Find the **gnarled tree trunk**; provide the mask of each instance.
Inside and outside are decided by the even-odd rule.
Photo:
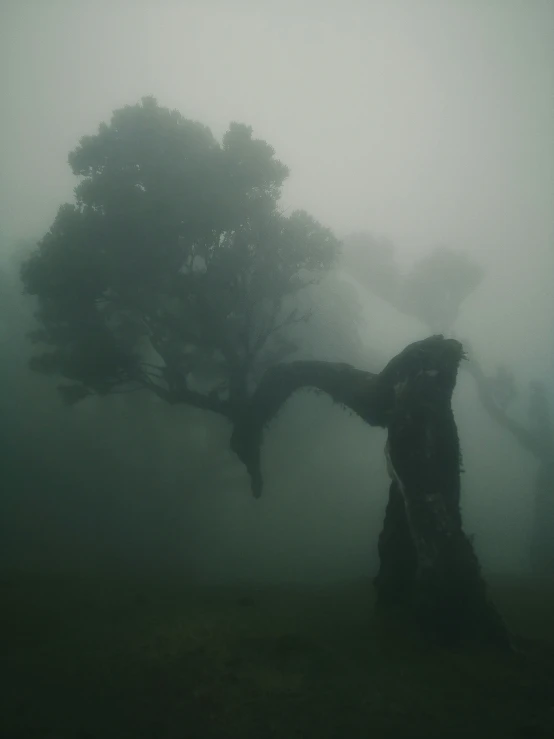
[[[455,376],[445,371],[426,370],[415,375],[397,396],[394,411],[388,425],[387,455],[389,470],[393,479],[392,494],[396,496],[399,490],[403,506],[393,503],[389,512],[389,530],[394,524],[399,533],[407,529],[416,564],[408,561],[409,544],[404,540],[402,551],[406,563],[401,571],[396,572],[408,606],[422,629],[429,637],[442,643],[456,643],[468,638],[508,646],[509,640],[505,627],[486,593],[486,588],[473,547],[463,531],[460,509],[460,451],[457,431],[450,404]],[[397,599],[390,576],[385,589],[377,580],[379,607],[385,607]],[[396,556],[396,552],[381,543],[381,568]]]
[[[457,432],[451,408],[451,399],[463,350],[459,341],[435,336],[410,345],[376,375],[343,364],[309,361],[279,365],[268,371],[242,416],[235,424],[231,445],[250,471],[254,495],[260,496],[263,483],[260,465],[260,453],[263,429],[293,392],[302,387],[311,386],[326,392],[336,401],[350,408],[371,425],[388,428],[386,452],[392,482],[384,529],[379,542],[381,570],[376,581],[379,608],[402,602],[428,636],[443,643],[456,643],[468,638],[508,648],[511,642],[505,625],[487,596],[486,588],[473,547],[463,532],[459,506],[460,490],[460,453]]]

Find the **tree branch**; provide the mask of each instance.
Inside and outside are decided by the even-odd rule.
[[[179,404],[185,404],[203,410],[207,410],[227,418],[233,421],[233,415],[231,407],[228,401],[219,398],[211,394],[207,395],[191,390],[183,383],[180,387],[172,389],[158,384],[145,375],[141,381],[142,385],[167,403],[172,405]]]
[[[243,462],[250,473],[253,492],[256,498],[261,495],[263,484],[260,465],[260,453],[264,427],[274,418],[280,408],[295,391],[305,387],[312,387],[327,393],[335,401],[351,409],[371,426],[387,427],[393,417],[398,398],[412,385],[414,380],[423,373],[432,378],[437,393],[451,393],[453,388],[459,363],[463,355],[462,345],[454,340],[435,336],[410,345],[398,355],[377,375],[353,367],[347,364],[318,361],[299,361],[275,366],[267,371],[248,405],[244,407],[241,417],[236,419],[231,441],[231,447]]]
[[[187,387],[186,377],[173,367],[172,357],[159,340],[152,334],[150,338],[152,345],[164,362],[166,368],[162,368],[167,379],[168,372],[178,377],[178,381],[173,384],[169,383],[165,386],[154,381],[147,371],[140,371],[137,380],[145,387],[169,404],[183,403],[204,410],[210,411],[231,419],[233,415],[230,403],[211,394],[207,395],[192,390]]]

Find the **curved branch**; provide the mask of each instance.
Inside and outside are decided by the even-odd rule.
[[[183,383],[176,388],[171,389],[155,382],[147,375],[143,374],[139,380],[138,380],[144,388],[149,390],[169,404],[173,405],[182,403],[203,410],[207,410],[232,420],[233,415],[231,406],[229,402],[211,394],[209,395],[191,390]]]
[[[311,387],[327,393],[335,401],[348,407],[374,425],[383,425],[378,406],[377,377],[370,373],[358,370],[346,364],[316,361],[297,361],[274,366],[265,373],[254,395],[235,424],[230,443],[232,449],[246,466],[251,478],[252,489],[255,497],[260,497],[263,484],[260,466],[260,453],[264,427],[273,419],[279,410],[293,393],[302,388]],[[363,401],[368,396],[374,398],[374,402],[368,404]],[[368,418],[368,410],[374,413]]]
[[[260,463],[260,456],[263,430],[293,393],[301,388],[312,387],[327,393],[335,401],[351,409],[371,426],[387,427],[393,418],[398,399],[413,386],[414,380],[422,374],[428,375],[435,393],[450,395],[454,386],[458,367],[463,354],[462,345],[457,341],[437,335],[408,346],[398,355],[377,375],[357,369],[347,364],[319,361],[297,361],[273,367],[266,373],[251,400],[236,421],[231,439],[231,447],[249,470],[254,497],[260,497],[263,485]]]

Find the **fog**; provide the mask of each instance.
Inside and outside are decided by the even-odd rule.
[[[229,426],[207,412],[169,405],[146,395],[87,399],[73,408],[62,407],[53,379],[32,373],[26,365],[31,350],[25,334],[33,326],[33,301],[22,295],[17,271],[30,246],[50,227],[60,203],[72,200],[75,183],[66,155],[116,109],[153,94],[160,104],[206,124],[219,140],[233,120],[253,126],[255,136],[269,142],[292,172],[283,189],[282,209],[304,208],[341,238],[365,230],[392,240],[402,270],[441,243],[464,251],[486,270],[482,285],[464,302],[454,333],[468,339],[488,371],[506,363],[523,390],[531,379],[547,383],[552,396],[554,363],[554,5],[548,0],[436,0],[322,3],[207,2],[4,2],[0,3],[0,93],[4,102],[0,142],[1,362],[0,408],[2,428],[2,555],[6,568],[157,569],[214,579],[323,580],[372,576],[377,570],[377,537],[382,525],[389,481],[383,455],[384,435],[318,395],[303,393],[293,397],[265,434],[263,461],[266,489],[260,501],[252,499],[247,473],[228,448]],[[481,408],[472,378],[461,371],[453,403],[464,455],[463,520],[487,571],[527,571],[536,463]],[[428,335],[427,327],[373,295],[350,273],[341,270],[313,293],[313,320],[300,334],[308,357],[349,363],[374,372],[408,343]],[[345,328],[351,300],[360,302],[361,316],[353,342]],[[525,416],[524,398],[512,413]]]

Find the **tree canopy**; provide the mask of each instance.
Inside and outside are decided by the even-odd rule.
[[[219,144],[207,127],[159,105],[151,96],[115,111],[109,124],[102,123],[96,134],[84,136],[68,161],[79,182],[75,189],[75,202],[62,204],[52,225],[20,271],[26,292],[37,297],[39,329],[31,336],[41,347],[32,360],[34,370],[63,375],[72,382],[59,387],[69,404],[93,393],[103,394],[147,387],[169,402],[183,402],[223,414],[232,419],[256,385],[264,369],[292,354],[298,348],[286,330],[309,317],[294,304],[297,291],[319,280],[331,267],[341,245],[332,233],[303,210],[284,215],[279,208],[280,192],[289,171],[267,142],[254,138],[251,127],[233,122]]]

